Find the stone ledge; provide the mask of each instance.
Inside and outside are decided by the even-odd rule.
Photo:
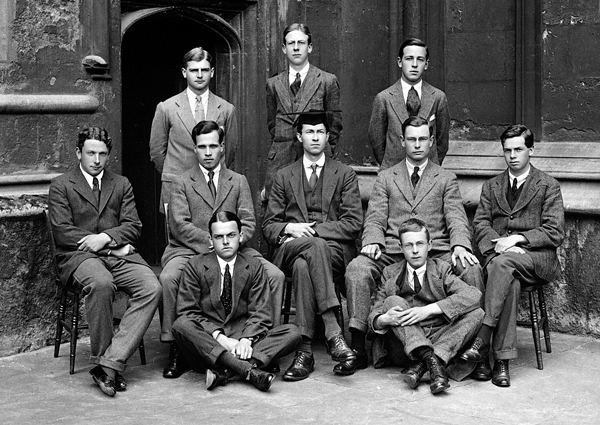
[[[100,104],[99,100],[92,96],[87,95],[65,94],[52,95],[32,94],[0,94],[0,114],[40,114],[63,113],[67,114],[76,113],[94,113],[99,108]]]

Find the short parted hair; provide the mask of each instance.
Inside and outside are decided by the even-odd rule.
[[[224,139],[224,131],[215,121],[207,120],[202,121],[198,122],[192,131],[192,135],[191,135],[194,145],[196,145],[196,139],[198,135],[205,134],[209,134],[216,130],[219,136],[219,144],[222,144]]]
[[[305,24],[299,23],[292,23],[292,24],[288,26],[284,29],[283,36],[283,42],[284,46],[286,43],[286,37],[290,32],[298,30],[299,31],[303,32],[308,38],[308,44],[310,45],[312,42],[312,37],[309,28]]]
[[[399,49],[399,53],[398,54],[399,58],[402,58],[405,47],[411,46],[415,46],[424,47],[426,52],[426,60],[429,60],[429,53],[427,45],[421,40],[416,38],[407,38],[402,44]]]
[[[410,218],[403,222],[400,226],[398,231],[398,235],[401,242],[401,237],[404,233],[413,232],[420,232],[424,230],[426,235],[427,241],[431,240],[430,239],[430,234],[428,229],[425,223],[421,220],[417,218]]]
[[[183,68],[187,68],[187,63],[191,61],[199,61],[206,60],[210,63],[211,67],[214,67],[213,59],[212,55],[201,47],[197,47],[192,49],[185,54],[183,58]]]
[[[416,127],[427,126],[429,129],[430,137],[431,135],[431,129],[427,120],[427,119],[420,117],[416,116],[412,116],[408,118],[402,123],[402,134],[404,135],[408,126]]]
[[[208,225],[209,233],[212,237],[212,224],[217,222],[226,223],[232,221],[236,222],[237,227],[240,234],[242,229],[242,224],[240,220],[236,214],[232,212],[228,211],[221,211],[213,214],[209,221]]]
[[[87,140],[97,140],[105,143],[108,149],[109,154],[112,148],[112,141],[108,133],[104,128],[96,127],[88,127],[79,132],[78,136],[77,147],[81,152],[84,144]]]
[[[522,136],[525,141],[525,146],[528,148],[532,148],[534,145],[534,136],[531,130],[530,130],[525,126],[521,124],[516,124],[509,127],[504,131],[500,137],[502,145],[503,147],[506,140],[510,138]]]

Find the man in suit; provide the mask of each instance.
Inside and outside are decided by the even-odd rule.
[[[191,137],[192,130],[197,123],[204,120],[211,120],[216,122],[223,128],[225,135],[224,141],[225,151],[223,163],[228,167],[233,167],[238,140],[238,127],[235,107],[209,90],[209,84],[214,74],[214,64],[212,56],[200,46],[191,50],[184,55],[182,73],[187,82],[187,88],[182,92],[158,104],[152,124],[150,139],[150,157],[161,177],[162,185],[160,211],[163,212],[164,204],[169,202],[174,178],[193,167],[196,162],[196,158],[193,141]]]
[[[556,250],[564,239],[564,208],[559,183],[554,179],[531,165],[530,157],[534,152],[534,137],[532,132],[523,125],[513,125],[506,129],[500,137],[507,167],[506,171],[484,183],[479,203],[473,223],[480,252],[485,256],[484,268],[487,276],[485,299],[485,315],[482,326],[470,349],[462,355],[465,360],[479,362],[474,377],[481,380],[489,380],[491,375],[493,384],[502,387],[510,387],[509,360],[517,358],[516,320],[518,311],[518,303],[521,286],[551,281],[557,278],[560,272]],[[491,374],[488,356],[491,339],[495,365]]]
[[[272,183],[272,179],[277,171],[294,162],[304,154],[296,139],[294,123],[298,113],[311,110],[331,111],[328,124],[330,131],[326,151],[330,157],[334,157],[342,128],[342,117],[340,109],[340,89],[336,76],[309,64],[308,57],[312,50],[312,37],[309,29],[305,24],[294,23],[284,29],[282,49],[289,64],[288,69],[281,73],[268,79],[266,87],[267,95],[267,111],[268,127],[271,137],[271,147],[268,154],[265,186],[266,190],[263,194],[263,200],[267,199]]]
[[[259,252],[245,245],[253,236],[256,224],[251,193],[246,177],[223,167],[221,161],[224,150],[224,132],[215,121],[201,121],[193,129],[191,138],[195,146],[196,161],[190,169],[174,180],[169,208],[170,238],[162,258],[163,269],[160,276],[163,292],[163,307],[161,341],[170,344],[170,352],[168,364],[163,373],[164,378],[178,378],[185,369],[172,333],[172,325],[176,318],[176,302],[181,272],[188,260],[195,255],[209,252],[212,248],[212,241],[209,234],[208,220],[216,211],[233,211],[240,218],[243,226],[243,238],[240,252],[248,256],[257,257],[264,266],[272,300],[273,324],[279,324],[280,320],[285,276],[280,270],[261,256]]]
[[[433,248],[429,232],[423,221],[412,217],[399,226],[400,247],[404,255],[404,260],[386,267],[375,297],[375,304],[369,316],[369,327],[376,337],[373,344],[374,366],[381,367],[390,362],[402,366],[409,366],[403,378],[414,390],[427,369],[430,373],[430,389],[433,395],[449,389],[448,374],[458,380],[469,374],[460,373],[454,358],[459,350],[475,335],[485,314],[480,307],[481,292],[457,278],[451,271],[449,264],[440,259],[428,259],[428,253]]]
[[[151,321],[160,301],[160,285],[152,271],[133,246],[139,237],[142,225],[137,215],[132,188],[128,180],[105,169],[112,146],[111,140],[106,130],[96,127],[90,127],[79,133],[76,153],[79,160],[79,167],[52,180],[49,191],[49,213],[57,248],[57,259],[61,280],[66,283],[72,278],[83,286],[86,315],[90,330],[91,364],[98,365],[89,371],[94,381],[106,395],[114,396],[116,391],[124,391],[128,385],[122,375],[125,370],[127,361],[137,349]],[[121,320],[118,332],[113,335],[113,303],[116,290],[122,290],[130,295],[129,306]]]
[[[448,150],[450,121],[447,98],[444,92],[423,81],[423,74],[429,64],[429,53],[426,44],[418,39],[410,38],[403,43],[399,50],[398,64],[402,72],[401,78],[395,84],[379,93],[374,100],[368,134],[375,158],[383,170],[395,165],[406,157],[406,153],[400,142],[402,138],[402,124],[409,116],[418,116],[426,119],[432,129],[433,147],[429,152],[429,158],[433,163],[441,165]]]
[[[403,222],[410,218],[420,218],[431,232],[432,246],[430,256],[451,263],[453,272],[464,282],[483,291],[483,272],[478,260],[472,253],[470,229],[462,201],[456,176],[429,160],[429,152],[433,144],[429,121],[423,117],[411,116],[403,124],[401,142],[406,152],[406,158],[394,166],[379,173],[371,193],[363,231],[361,254],[349,264],[346,273],[347,296],[350,319],[349,325],[352,336],[351,347],[358,353],[358,357],[366,358],[365,337],[368,328],[367,319],[371,304],[371,297],[385,267],[401,261],[404,256],[399,244],[398,229]]]
[[[275,176],[263,225],[263,233],[268,243],[274,247],[273,262],[287,274],[291,274],[296,291],[296,320],[303,338],[292,364],[284,374],[283,379],[293,381],[307,378],[314,368],[314,359],[311,346],[314,335],[316,313],[320,312],[325,326],[325,332],[328,348],[334,361],[341,362],[333,368],[336,374],[349,374],[345,363],[355,360],[355,353],[347,346],[334,313],[340,306],[334,287],[334,276],[341,276],[353,249],[362,224],[363,217],[357,178],[352,169],[326,156],[324,152],[328,135],[328,121],[325,112],[299,114],[296,136],[303,146],[304,154],[301,159],[279,171]]]
[[[207,389],[211,390],[220,385],[225,385],[230,377],[237,375],[248,381],[259,390],[267,391],[276,375],[259,369],[272,361],[293,351],[301,339],[298,329],[293,325],[283,325],[272,328],[269,289],[261,263],[254,257],[238,252],[243,237],[242,222],[233,212],[223,211],[213,215],[208,224],[214,252],[197,255],[189,261],[183,273],[177,303],[178,318],[173,325],[173,332],[186,357],[195,370],[202,371],[208,367],[206,374]]]

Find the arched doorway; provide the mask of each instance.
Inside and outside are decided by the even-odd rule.
[[[234,30],[218,16],[194,9],[170,7],[141,10],[123,16],[122,23],[121,73],[122,79],[122,94],[123,174],[129,178],[134,190],[138,212],[143,225],[143,231],[138,246],[143,257],[152,265],[158,265],[166,243],[164,232],[164,217],[157,211],[160,195],[160,176],[150,161],[149,152],[149,142],[151,125],[157,104],[185,89],[185,82],[181,73],[183,55],[193,47],[202,46],[215,57],[215,76],[211,82],[210,90],[240,107],[240,43]]]

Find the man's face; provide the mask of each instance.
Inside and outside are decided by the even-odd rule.
[[[506,139],[503,146],[504,158],[512,174],[518,176],[522,174],[526,171],[530,161],[530,157],[535,149],[526,147],[524,137],[519,136],[507,139]]]
[[[428,67],[429,62],[426,58],[426,51],[425,47],[419,46],[408,46],[403,49],[403,56],[398,59],[398,66],[402,69],[402,74],[401,78],[406,82],[410,84],[416,84],[421,80],[424,72]]]
[[[409,126],[406,127],[405,134],[401,141],[402,145],[405,149],[407,157],[410,159],[412,164],[418,166],[425,162],[427,158],[433,142],[428,125],[423,125],[419,127]]]
[[[92,139],[87,139],[83,145],[82,149],[76,148],[76,154],[84,171],[94,177],[101,173],[105,169],[109,154],[108,148],[104,142]]]
[[[224,145],[219,143],[219,136],[217,131],[206,134],[201,134],[196,137],[196,142],[195,151],[199,164],[209,171],[215,169],[218,165],[224,150]]]
[[[324,124],[311,125],[307,124],[302,124],[302,133],[297,133],[297,137],[302,144],[304,150],[310,157],[319,157],[325,148],[327,143],[329,133],[327,132]]]
[[[201,94],[205,92],[214,74],[214,69],[206,59],[199,61],[189,61],[186,68],[182,68],[182,74],[186,79],[188,87],[197,94]]]
[[[231,221],[227,222],[216,222],[211,225],[212,234],[211,239],[215,253],[222,259],[229,262],[237,254],[241,242],[243,238],[243,234],[239,231],[235,221]]]
[[[406,261],[410,264],[413,269],[417,269],[424,265],[427,261],[428,253],[431,249],[432,245],[430,240],[427,240],[427,236],[424,229],[419,232],[408,232],[401,235],[400,240],[401,247]]]
[[[298,67],[299,69],[305,66],[308,60],[308,54],[312,52],[312,44],[308,44],[308,36],[298,29],[287,34],[285,38],[285,43],[282,47],[282,51],[286,56],[289,62],[294,66]]]

